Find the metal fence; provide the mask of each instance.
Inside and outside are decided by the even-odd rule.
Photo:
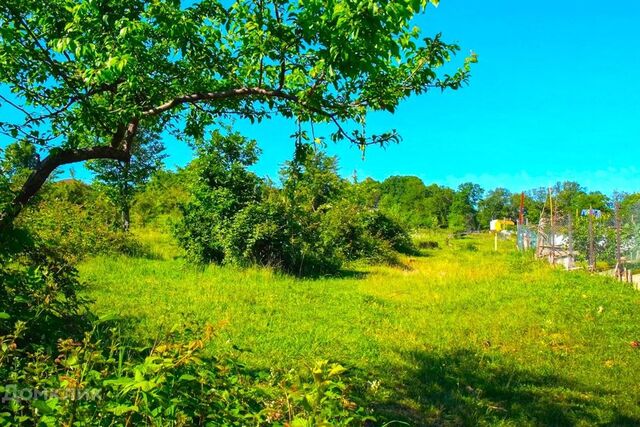
[[[611,210],[607,212],[587,208],[568,213],[555,211],[551,209],[552,204],[544,211],[537,224],[519,223],[517,229],[517,242],[519,250],[534,250],[537,258],[546,258],[550,263],[564,266],[567,270],[581,269],[613,275],[621,280],[633,282],[633,273],[640,273],[640,205],[622,208],[620,203],[615,203]]]

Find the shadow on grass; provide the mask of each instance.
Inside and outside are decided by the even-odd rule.
[[[368,272],[364,271],[360,271],[352,269],[342,269],[333,276],[328,276],[331,277],[345,279],[365,279],[369,274]]]
[[[616,401],[614,393],[577,383],[569,379],[554,375],[547,375],[510,367],[502,357],[488,355],[481,356],[469,351],[463,350],[436,356],[426,352],[414,352],[407,355],[407,360],[414,369],[408,371],[402,367],[399,372],[404,371],[392,393],[392,399],[374,406],[374,410],[381,419],[405,421],[413,426],[450,425],[491,425],[505,423],[509,425],[539,425],[570,426],[578,424],[587,425],[640,425],[640,419],[633,415],[620,413],[612,403]]]

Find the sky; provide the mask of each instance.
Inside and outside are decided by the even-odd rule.
[[[515,191],[550,185],[558,181],[576,180],[591,190],[640,192],[640,29],[640,2],[633,0],[607,2],[590,0],[532,1],[495,0],[490,2],[463,0],[442,0],[438,8],[431,7],[414,20],[426,36],[442,32],[444,41],[458,43],[462,50],[453,63],[461,63],[470,50],[477,53],[479,61],[473,68],[469,85],[457,91],[434,92],[404,100],[395,114],[372,114],[368,119],[368,134],[397,128],[403,142],[386,148],[370,147],[364,159],[358,149],[346,143],[328,144],[327,152],[338,156],[342,176],[371,177],[378,180],[394,175],[416,175],[426,182],[456,187],[463,182],[472,181],[487,189],[502,187]],[[254,169],[259,175],[277,178],[278,168],[292,156],[295,123],[281,118],[275,118],[257,125],[237,120],[233,128],[258,141],[263,153]],[[165,141],[170,148],[169,167],[184,166],[193,156],[188,148],[175,141]]]
[[[374,114],[367,119],[371,132],[396,128],[403,138],[401,143],[385,148],[369,147],[363,160],[360,151],[346,143],[328,144],[327,151],[339,156],[343,176],[371,177],[380,180],[392,175],[416,175],[424,181],[456,187],[462,182],[473,181],[485,188],[505,187],[513,191],[551,185],[557,181],[576,180],[590,189],[611,193],[615,191],[640,192],[640,2],[631,0],[608,2],[590,0],[532,1],[495,0],[490,2],[453,0],[442,0],[438,8],[430,8],[415,20],[427,36],[442,32],[444,40],[461,45],[459,63],[471,51],[478,53],[479,61],[473,69],[469,85],[457,91],[434,92],[404,100],[395,114]],[[293,143],[289,137],[295,130],[295,124],[279,118],[259,125],[235,124],[242,133],[257,140],[264,153],[255,169],[260,174],[275,178],[280,165],[292,155]],[[186,157],[184,153],[170,160],[182,165]]]

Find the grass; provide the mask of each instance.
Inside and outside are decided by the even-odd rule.
[[[493,239],[486,234],[451,240],[440,234],[417,236],[418,240],[438,242],[438,248],[423,251],[423,255],[402,259],[404,267],[354,265],[340,277],[311,280],[297,279],[262,269],[243,270],[212,266],[199,270],[184,264],[166,236],[146,234],[146,243],[159,249],[151,258],[97,257],[81,264],[81,278],[89,284],[88,292],[98,313],[115,313],[132,321],[134,333],[153,341],[175,325],[189,327],[210,322],[217,326],[218,334],[208,351],[232,355],[253,369],[285,370],[326,358],[347,365],[359,385],[355,391],[381,418],[403,420],[413,425],[579,425],[640,423],[640,351],[629,343],[640,339],[640,294],[627,285],[582,272],[566,273],[514,252],[512,242],[500,241],[500,250],[493,253]]]

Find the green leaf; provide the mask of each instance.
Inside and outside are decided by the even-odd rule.
[[[113,413],[118,416],[122,415],[129,412],[138,412],[139,408],[137,405],[119,405],[112,407],[108,408],[108,411]]]
[[[334,376],[339,375],[347,371],[347,369],[340,365],[334,365],[329,372],[328,375],[330,377]]]

